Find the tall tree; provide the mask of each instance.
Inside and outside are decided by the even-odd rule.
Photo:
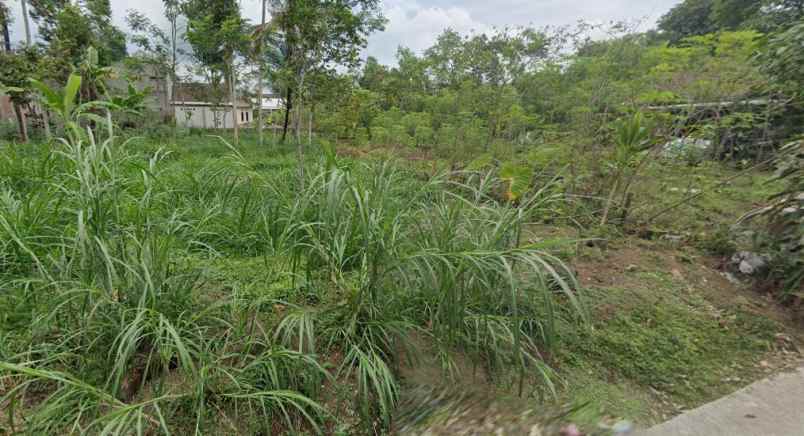
[[[312,75],[320,73],[333,73],[338,66],[350,68],[359,64],[359,52],[366,44],[368,35],[373,32],[382,28],[385,21],[380,12],[379,0],[272,0],[274,13],[274,21],[285,37],[288,56],[282,77],[286,87],[288,96],[287,100],[288,112],[292,106],[292,97],[295,93],[297,113],[301,116],[303,105],[306,80]],[[299,142],[301,123],[297,116],[296,135]],[[283,133],[283,139],[287,132],[287,121]]]
[[[35,47],[27,47],[17,51],[8,51],[0,52],[0,84],[11,89],[6,91],[12,101],[19,131],[20,140],[24,143],[28,141],[27,123],[23,109],[31,102],[32,96],[29,90],[29,79],[37,76],[37,71],[41,54]]]
[[[711,14],[711,20],[719,30],[735,30],[748,24],[759,13],[763,2],[755,0],[715,0]]]
[[[162,77],[169,79],[170,85],[165,94],[165,106],[168,107],[175,94],[175,89],[178,78],[178,55],[183,52],[178,47],[178,26],[179,4],[174,0],[167,0],[163,2],[165,9],[165,14],[169,24],[168,33],[159,27],[143,14],[137,11],[129,10],[126,17],[126,21],[131,30],[130,37],[130,42],[140,50],[133,58],[142,63],[150,66]]]
[[[21,12],[23,20],[26,40],[26,46],[30,47],[32,43],[32,40],[30,26],[30,21],[27,4],[27,0],[21,0]]]
[[[31,8],[30,14],[32,19],[37,23],[37,30],[40,38],[47,42],[51,42],[54,36],[55,30],[58,25],[58,16],[62,9],[70,4],[70,0],[27,0]]]
[[[9,27],[11,20],[11,13],[8,7],[4,2],[0,2],[0,28],[2,31],[3,41],[3,45],[4,51],[10,51],[11,47]]]
[[[258,142],[261,147],[264,141],[263,136],[263,125],[264,123],[262,110],[264,89],[263,86],[266,73],[266,65],[264,53],[265,40],[264,36],[267,31],[266,22],[266,14],[267,0],[261,0],[261,22],[255,39],[256,43],[255,49],[256,53],[256,58],[259,63],[259,68],[257,90],[257,100],[258,104],[257,111],[257,120]]]
[[[181,10],[179,0],[163,0],[163,4],[165,8],[165,14],[169,24],[169,33],[171,60],[170,65],[170,79],[171,79],[169,100],[175,99],[175,92],[178,80],[177,67],[178,69],[178,56],[179,52],[178,45],[178,20]],[[175,119],[172,120],[175,127]],[[170,116],[173,117],[173,112]]]
[[[32,17],[38,21],[39,36],[46,42],[55,73],[54,79],[61,81],[65,80],[75,65],[81,62],[89,47],[94,47],[98,53],[99,65],[107,66],[126,57],[126,35],[113,25],[111,17],[112,12],[109,0],[87,0],[73,4],[59,0],[30,0],[33,8]]]
[[[237,80],[236,58],[244,49],[247,42],[247,22],[240,16],[240,8],[235,0],[190,0],[181,7],[188,19],[188,25],[186,35],[188,41],[192,47],[195,58],[206,68],[211,86],[215,86],[223,79],[232,106],[231,112],[235,142],[239,141],[236,94]]]
[[[715,26],[711,19],[712,13],[714,6],[714,0],[684,0],[683,2],[675,6],[659,20],[658,27],[668,38],[673,44],[690,36],[701,35],[709,33],[715,30]]]

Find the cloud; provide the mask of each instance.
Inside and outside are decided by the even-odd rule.
[[[398,46],[406,46],[419,53],[432,45],[443,30],[450,28],[461,33],[487,32],[496,27],[531,25],[537,27],[573,24],[582,19],[593,22],[604,22],[642,19],[641,29],[651,28],[660,16],[682,0],[385,0],[382,5],[385,16],[389,20],[385,31],[371,36],[365,53],[378,58],[382,63],[395,64],[395,54]],[[111,0],[113,11],[113,22],[122,29],[126,29],[124,19],[127,9],[138,9],[158,24],[167,25],[163,12],[162,0]],[[11,27],[12,40],[17,42],[24,40],[23,24],[20,15],[20,2],[14,1],[8,3],[15,17]],[[253,23],[259,22],[261,0],[241,0],[242,14]]]
[[[395,54],[399,45],[407,47],[415,51],[420,52],[431,46],[442,31],[449,28],[462,33],[478,32],[479,33],[489,31],[492,27],[474,18],[468,9],[456,6],[441,7],[437,6],[421,7],[417,2],[387,1],[384,8],[384,13],[388,21],[385,31],[372,35],[369,40],[367,54],[376,57],[381,63],[395,63]]]
[[[419,1],[385,0],[384,12],[389,21],[385,32],[374,35],[370,38],[366,53],[377,58],[384,63],[394,64],[397,46],[402,45],[419,52],[432,45],[443,30],[449,28],[462,33],[490,31],[494,28],[525,26],[545,27],[573,24],[581,20],[598,23],[627,20],[632,21],[639,20],[639,29],[646,30],[654,26],[658,18],[681,0],[427,0],[424,7]]]

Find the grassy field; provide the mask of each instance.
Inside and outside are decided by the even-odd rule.
[[[2,144],[0,163],[0,396],[0,433],[275,434],[279,432],[365,434],[399,431],[411,422],[410,406],[423,386],[472,391],[472,396],[544,410],[534,422],[548,419],[548,411],[593,430],[600,421],[623,418],[647,425],[724,394],[795,361],[801,329],[769,300],[727,280],[717,270],[718,232],[774,190],[763,173],[753,172],[722,185],[736,171],[712,164],[695,167],[664,162],[649,165],[647,181],[637,188],[635,217],[648,217],[695,189],[706,192],[650,223],[651,234],[675,236],[646,238],[610,227],[582,226],[576,213],[587,209],[567,203],[558,180],[533,189],[513,203],[503,200],[506,183],[490,172],[447,172],[448,162],[390,157],[395,152],[343,153],[317,145],[309,146],[301,172],[294,147],[271,144],[260,149],[248,132],[240,148],[206,135],[183,135],[177,143],[146,137],[32,145]],[[429,411],[412,420],[418,426],[432,425],[440,414]]]

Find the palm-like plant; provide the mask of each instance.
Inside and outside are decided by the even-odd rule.
[[[615,146],[608,163],[611,167],[610,188],[601,218],[600,225],[606,224],[618,190],[623,189],[623,199],[627,197],[635,170],[631,170],[636,156],[651,146],[651,130],[644,117],[641,113],[637,112],[630,117],[619,120],[614,124],[614,140]]]

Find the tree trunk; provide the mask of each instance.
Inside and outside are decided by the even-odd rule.
[[[302,144],[301,138],[301,134],[303,114],[303,99],[300,93],[297,98],[297,113],[296,117],[294,121],[295,127],[294,126],[295,132],[296,140],[298,144]]]
[[[619,174],[615,179],[605,205],[600,223],[600,226],[604,226],[607,222],[608,218],[614,199],[614,197],[618,187],[620,178]]]
[[[313,120],[314,106],[311,106],[308,123],[308,146],[312,146],[312,130]]]
[[[43,105],[42,109],[43,123],[45,135],[47,140],[50,141],[52,137],[51,131],[50,128],[50,121],[48,109]]]
[[[286,104],[284,121],[282,134],[281,139],[282,144],[285,142],[289,125],[290,114],[293,108],[292,103],[292,89],[288,87],[286,94]]]
[[[233,128],[234,143],[237,147],[239,144],[239,129],[237,115],[238,111],[237,107],[236,86],[236,81],[234,69],[234,63],[233,60],[230,64],[230,73],[229,77],[230,87],[230,98],[232,106]]]
[[[30,47],[32,43],[30,28],[29,19],[27,8],[27,0],[21,0],[22,14],[24,25],[26,40],[26,47]]]
[[[301,138],[301,131],[303,112],[303,101],[302,94],[300,91],[297,97],[298,104],[297,105],[297,115],[295,121],[295,132],[296,136],[298,160],[299,182],[302,189],[304,189],[304,158],[303,149],[304,147]],[[303,89],[300,82],[299,90]]]
[[[2,25],[3,37],[4,41],[4,45],[3,45],[6,52],[10,52],[11,48],[10,35],[7,21],[4,21]],[[6,20],[8,19],[7,17]]]
[[[176,100],[177,76],[176,72],[177,68],[177,24],[175,14],[171,19],[171,72],[171,76],[170,93],[167,106],[168,114],[168,119],[172,121],[172,139],[173,144],[177,144],[177,137],[178,121],[176,118],[176,112],[175,105],[172,103]]]
[[[20,104],[14,103],[13,105],[18,124],[19,131],[20,137],[21,142],[26,143],[28,142],[28,135],[27,131],[26,118],[23,112],[22,112]]]
[[[299,102],[297,110],[296,125],[297,154],[298,158],[298,167],[299,183],[302,189],[304,189],[304,164],[303,145],[299,133],[300,121],[302,114],[302,100],[300,95],[297,102]]]
[[[260,40],[258,43],[259,74],[257,88],[258,97],[257,122],[258,142],[260,146],[263,146],[263,123],[264,123],[262,110],[263,102],[263,84],[265,72],[265,62],[263,57],[264,53],[263,47],[264,43],[264,35],[266,20],[266,0],[261,0],[261,21]]]

